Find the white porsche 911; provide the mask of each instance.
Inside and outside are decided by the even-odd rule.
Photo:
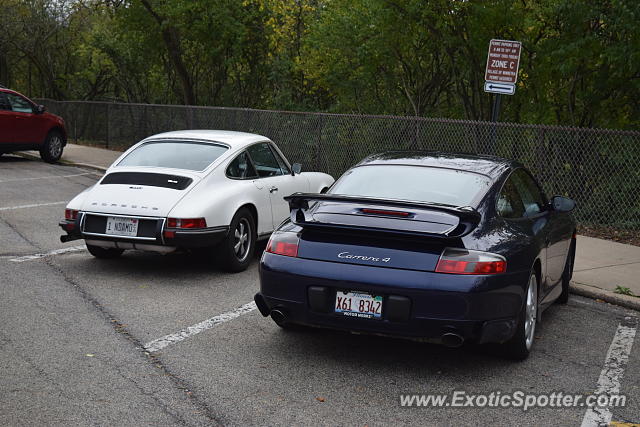
[[[189,130],[163,133],[144,139],[120,156],[97,183],[76,196],[66,207],[64,220],[59,224],[67,234],[61,237],[62,242],[84,238],[88,251],[97,258],[115,258],[128,249],[168,253],[180,249],[201,250],[222,261],[224,267],[232,271],[240,271],[247,268],[258,239],[266,238],[289,214],[289,207],[284,197],[296,192],[325,192],[335,180],[329,175],[317,172],[300,172],[301,164],[290,165],[276,145],[266,137],[254,134],[226,131]]]

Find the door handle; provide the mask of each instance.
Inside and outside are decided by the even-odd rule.
[[[278,191],[278,188],[274,186],[272,186],[269,190],[270,193],[273,193]]]

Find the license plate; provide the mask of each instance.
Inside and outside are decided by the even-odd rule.
[[[132,218],[112,217],[108,217],[106,227],[106,234],[112,235],[125,236],[137,236],[138,226],[138,220]]]
[[[336,295],[335,312],[345,316],[372,319],[382,319],[382,306],[383,300],[382,296],[374,296],[370,294],[359,292],[348,292],[338,291]]]

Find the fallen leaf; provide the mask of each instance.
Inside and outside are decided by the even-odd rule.
[[[320,402],[325,402],[325,398],[321,397],[316,397],[316,400]]]

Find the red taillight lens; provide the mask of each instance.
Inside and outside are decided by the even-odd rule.
[[[205,218],[189,218],[185,219],[179,218],[168,218],[166,223],[167,228],[193,229],[200,228],[206,228],[207,226]]]
[[[292,257],[297,257],[299,240],[298,235],[294,233],[286,232],[274,232],[269,240],[266,248],[266,252]]]
[[[70,221],[74,221],[77,219],[78,213],[80,211],[76,210],[70,209],[65,209],[65,219]]]
[[[446,248],[441,255],[436,268],[436,272],[440,273],[459,274],[467,274],[484,275],[497,274],[506,272],[506,259],[500,255],[485,252],[468,250],[451,248]]]

